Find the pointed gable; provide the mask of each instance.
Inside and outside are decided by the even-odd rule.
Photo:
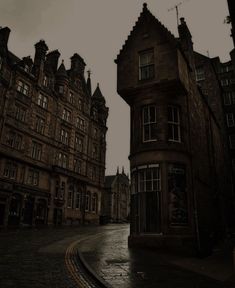
[[[171,32],[153,15],[149,10],[146,3],[143,4],[143,9],[139,16],[128,37],[121,49],[115,61],[115,63],[117,63],[122,54],[123,53],[124,53],[135,34],[138,34],[138,30],[144,25],[148,26],[145,28],[150,28],[152,25],[156,31],[156,32],[160,30],[165,36],[172,44],[177,45],[177,40]],[[143,35],[143,38],[147,37],[148,30],[146,30],[146,35]]]
[[[144,4],[143,9],[136,23],[119,53],[115,61],[117,65],[117,90],[118,92],[128,104],[134,99],[129,92],[132,91],[133,95],[137,93],[137,89],[153,85],[159,85],[162,89],[166,85],[172,84],[176,81],[184,82],[183,84],[188,90],[188,68],[186,58],[180,47],[180,42],[174,36],[148,9],[146,4]]]

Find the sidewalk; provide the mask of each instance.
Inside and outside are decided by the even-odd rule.
[[[233,270],[232,251],[221,249],[217,249],[212,256],[202,259],[187,257],[181,257],[177,255],[142,249],[128,249],[127,240],[129,230],[126,225],[121,225],[121,230],[118,224],[119,231],[109,231],[105,237],[96,237],[85,242],[81,242],[78,247],[79,251],[82,255],[82,260],[90,267],[94,274],[103,279],[109,286],[116,288],[148,288],[152,287],[165,288],[215,288],[220,287],[235,288],[235,279]]]

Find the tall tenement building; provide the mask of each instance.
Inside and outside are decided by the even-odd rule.
[[[115,61],[117,65],[117,90],[119,94],[131,108],[131,146],[130,150],[131,186],[131,207],[130,218],[131,226],[129,240],[129,245],[172,247],[179,249],[196,250],[203,254],[210,253],[214,242],[222,238],[232,225],[231,221],[233,197],[230,185],[230,178],[228,164],[228,152],[222,103],[220,82],[211,60],[204,56],[194,52],[191,34],[184,19],[180,18],[179,33],[179,38],[174,37],[151,13],[144,3],[143,10]],[[205,80],[204,85],[197,85],[200,80]],[[203,66],[205,70],[199,69]]]
[[[67,71],[63,63],[57,69],[60,53],[56,50],[48,53],[47,44],[42,40],[35,44],[35,56],[33,61],[29,56],[20,59],[8,50],[8,41],[10,29],[6,27],[0,29],[0,170],[0,225],[24,225],[85,223],[98,222],[101,208],[101,196],[104,186],[107,120],[108,112],[104,98],[98,85],[92,96],[90,74],[86,81],[84,76],[85,62],[77,53],[71,57],[71,68]]]

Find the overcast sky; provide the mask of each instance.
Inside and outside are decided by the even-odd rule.
[[[129,107],[118,95],[116,91],[116,65],[114,61],[142,9],[143,2],[147,2],[149,10],[177,37],[176,14],[175,10],[167,11],[181,1],[179,11],[180,17],[184,16],[191,31],[195,50],[206,55],[208,50],[211,57],[219,56],[223,62],[229,60],[229,53],[232,48],[232,40],[230,36],[230,25],[222,23],[228,14],[227,0],[151,0],[147,1],[133,0],[6,0],[0,0],[0,27],[8,26],[11,30],[9,49],[19,57],[29,56],[34,57],[34,44],[41,39],[45,39],[50,51],[57,49],[61,52],[60,62],[63,58],[68,70],[70,65],[70,58],[76,51],[83,57],[87,65],[87,69],[91,69],[92,73],[93,92],[98,81],[109,108],[107,143],[107,153],[106,160],[107,166],[106,175],[115,173],[117,165],[129,171],[129,163],[128,158],[130,144],[129,127]]]

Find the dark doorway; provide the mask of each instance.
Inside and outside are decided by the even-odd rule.
[[[25,200],[25,205],[24,212],[23,223],[28,225],[32,225],[33,217],[34,203],[34,199],[30,197],[27,197]]]
[[[37,201],[36,208],[36,215],[35,224],[37,225],[41,225],[46,224],[46,219],[47,205],[46,200],[42,199],[40,199]]]
[[[12,197],[9,209],[8,224],[10,226],[18,226],[20,222],[20,218],[22,206],[22,196],[18,194],[13,194]]]
[[[54,218],[53,216],[54,220],[54,225],[58,226],[62,225],[62,209],[55,208],[54,211]]]

